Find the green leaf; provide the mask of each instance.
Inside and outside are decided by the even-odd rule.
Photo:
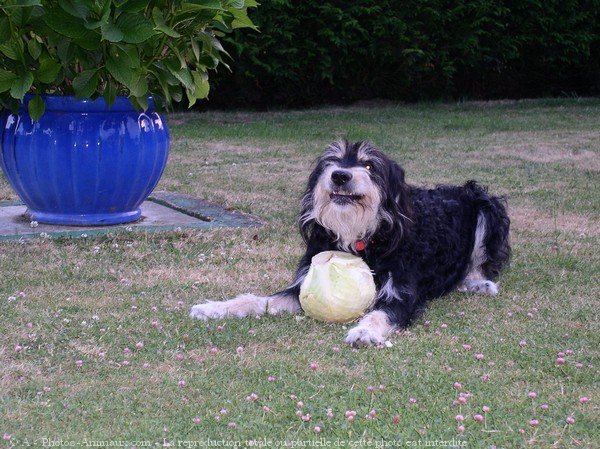
[[[28,106],[28,112],[30,116],[34,121],[38,121],[45,111],[45,103],[43,99],[38,95],[36,95],[29,101]]]
[[[209,96],[210,86],[208,79],[207,73],[200,73],[195,70],[192,74],[195,88],[194,92],[194,96],[198,99],[203,99]]]
[[[40,44],[34,37],[27,42],[28,51],[32,58],[36,60],[38,59],[40,55],[42,50]]]
[[[32,6],[28,6],[24,7],[18,7],[12,10],[10,15],[11,17],[11,22],[18,27],[23,27],[27,26],[30,19],[33,8]]]
[[[152,24],[147,18],[140,14],[128,13],[123,13],[117,18],[116,26],[123,32],[123,41],[135,44],[143,42],[155,34]]]
[[[135,73],[129,85],[126,86],[129,88],[131,94],[135,97],[141,97],[147,95],[148,91],[148,85],[145,77],[145,73],[140,71]]]
[[[17,75],[9,71],[4,70],[0,68],[0,93],[5,92],[11,89],[13,83],[18,77]]]
[[[248,16],[245,9],[241,10],[237,9],[230,9],[229,12],[233,15],[234,19],[231,25],[232,29],[241,28],[249,28],[257,30],[257,28]]]
[[[186,95],[188,99],[188,108],[190,108],[195,104],[197,100],[193,92],[188,89],[186,89]]]
[[[140,56],[138,50],[138,46],[130,44],[122,44],[118,46],[120,50],[125,52],[131,60],[131,68],[139,68],[141,65]]]
[[[117,89],[115,85],[111,82],[109,81],[107,84],[103,94],[106,104],[110,107],[114,102],[116,98],[117,94]]]
[[[50,56],[42,56],[41,61],[39,68],[35,72],[35,76],[38,81],[42,83],[49,84],[55,81],[62,66],[57,62],[53,60]]]
[[[154,29],[162,32],[168,36],[175,38],[181,37],[181,34],[180,34],[166,24],[166,22],[161,10],[155,6],[152,11],[152,15],[155,25]]]
[[[72,63],[72,59],[74,58],[75,50],[75,45],[71,42],[69,40],[60,38],[56,45],[56,53],[61,63],[65,66],[67,66]]]
[[[148,0],[127,0],[119,3],[118,6],[121,10],[131,12],[138,12],[143,11],[148,4]]]
[[[141,109],[144,111],[148,110],[149,106],[148,96],[142,96],[140,97],[134,97],[135,99],[135,101],[140,108]]]
[[[203,47],[204,51],[218,56],[218,52],[220,52],[228,56],[230,56],[228,52],[224,48],[219,40],[211,33],[207,32],[202,32],[199,36],[203,43]],[[213,49],[218,51],[214,52]]]
[[[9,19],[6,17],[0,17],[0,42],[5,42],[9,40],[11,35],[11,31]]]
[[[244,2],[246,7],[258,7],[259,5],[259,3],[255,0],[245,0],[245,2]]]
[[[29,90],[32,85],[34,80],[34,76],[31,72],[27,72],[20,77],[17,77],[13,82],[10,91],[11,96],[16,99],[22,100],[24,96]]]
[[[4,8],[17,7],[41,6],[41,0],[16,0],[13,5],[9,5],[3,6]]]
[[[86,29],[82,20],[78,20],[72,16],[57,8],[47,10],[46,14],[44,14],[42,18],[46,25],[56,32],[64,36],[74,39],[79,39],[84,38],[87,34],[92,33],[91,31]]]
[[[191,37],[190,40],[192,48],[196,61],[198,61],[200,57],[200,47],[197,40],[193,37]]]
[[[219,64],[219,60],[215,57],[208,54],[204,54],[200,57],[199,64],[199,65],[204,66],[203,67],[211,69],[215,69],[218,65]]]
[[[90,13],[90,9],[93,5],[93,2],[88,1],[84,0],[59,0],[59,6],[65,11],[69,14],[75,17],[83,19],[87,17]]]
[[[97,32],[87,29],[83,21],[68,14],[58,9],[50,9],[42,18],[46,25],[56,32],[72,39],[79,45],[85,49],[90,50],[94,50],[98,48],[100,44],[100,37]]]
[[[158,81],[162,89],[163,95],[163,100],[168,104],[172,103],[171,102],[171,97],[169,91],[169,86],[164,79],[159,76],[157,76]]]
[[[223,9],[222,1],[218,0],[191,0],[187,2],[192,5],[208,9]]]
[[[124,35],[120,28],[114,24],[112,20],[109,20],[101,26],[102,39],[112,42],[119,42],[123,40]]]
[[[101,37],[99,33],[92,32],[81,39],[74,39],[74,42],[81,47],[87,50],[96,50],[100,47],[101,41]]]
[[[233,8],[240,9],[244,7],[245,5],[245,4],[244,0],[232,0],[228,2],[227,6]]]
[[[9,41],[9,42],[1,44],[0,45],[0,52],[4,54],[7,57],[13,60],[19,60],[19,55],[18,48],[14,43]]]
[[[133,77],[134,73],[132,68],[131,59],[126,52],[118,48],[113,48],[107,58],[106,63],[106,68],[116,81],[124,85],[129,85]]]
[[[171,98],[176,102],[180,102],[181,101],[183,97],[182,90],[180,85],[175,85],[177,86],[170,86],[169,90]]]
[[[99,82],[99,78],[98,69],[91,69],[82,72],[77,75],[73,80],[73,87],[76,97],[80,99],[83,98],[90,98],[95,92],[97,88]]]
[[[190,70],[186,68],[180,68],[175,59],[165,60],[165,65],[168,70],[177,80],[183,84],[186,89],[193,89],[194,83]]]
[[[105,1],[99,14],[99,20],[95,21],[86,22],[84,25],[86,28],[91,30],[96,29],[107,23],[110,17],[110,10],[111,0],[105,0]]]
[[[157,78],[161,83],[165,83],[172,86],[179,85],[179,81],[173,76],[169,70],[165,65],[163,61],[158,62],[152,65],[158,70],[153,70]]]

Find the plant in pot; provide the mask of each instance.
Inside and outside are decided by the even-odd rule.
[[[217,68],[227,54],[218,39],[236,28],[255,28],[247,14],[247,8],[258,6],[254,0],[3,0],[0,5],[0,164],[8,181],[28,208],[31,220],[55,224],[98,225],[130,222],[140,218],[140,206],[157,184],[166,165],[169,143],[168,127],[160,111],[175,102],[187,101],[190,106],[209,94],[208,72]]]

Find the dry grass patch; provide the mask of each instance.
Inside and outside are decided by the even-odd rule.
[[[600,236],[600,221],[581,214],[570,213],[562,211],[554,214],[546,211],[542,211],[532,206],[516,205],[509,205],[509,215],[511,219],[511,225],[513,229],[524,231],[535,231],[543,233],[557,232],[566,232],[594,236]]]
[[[591,149],[600,149],[600,132],[586,132],[551,134],[544,133],[518,132],[520,133],[498,133],[491,136],[492,143],[481,150],[485,155],[496,155],[508,157],[515,157],[522,160],[538,163],[559,163],[582,170],[600,171],[600,153]]]
[[[145,273],[146,280],[145,285],[154,286],[167,282],[175,282],[183,284],[190,284],[192,285],[209,281],[207,274],[200,266],[188,267],[190,268],[173,265],[167,266],[163,265],[148,269]]]
[[[6,182],[2,179],[0,179],[0,201],[10,201],[17,200],[18,198],[15,192],[10,187],[7,182]]]

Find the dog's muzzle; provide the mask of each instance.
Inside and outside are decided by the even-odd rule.
[[[347,205],[360,200],[364,196],[352,192],[351,186],[350,186],[353,176],[351,172],[347,170],[334,170],[331,175],[332,191],[330,194],[330,198],[336,205]]]
[[[334,185],[338,187],[344,186],[346,184],[352,179],[352,173],[346,170],[334,170],[331,175],[331,179]]]

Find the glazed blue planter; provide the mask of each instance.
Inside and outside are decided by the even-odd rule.
[[[130,222],[141,218],[140,206],[157,184],[165,168],[169,149],[169,131],[164,117],[156,112],[152,103],[146,112],[137,112],[126,97],[118,97],[109,109],[102,98],[95,100],[79,100],[74,97],[60,96],[45,96],[46,110],[38,122],[32,121],[27,112],[28,96],[23,102],[17,115],[5,110],[0,117],[0,164],[9,182],[27,207],[31,219],[41,223],[68,225],[104,225]]]

